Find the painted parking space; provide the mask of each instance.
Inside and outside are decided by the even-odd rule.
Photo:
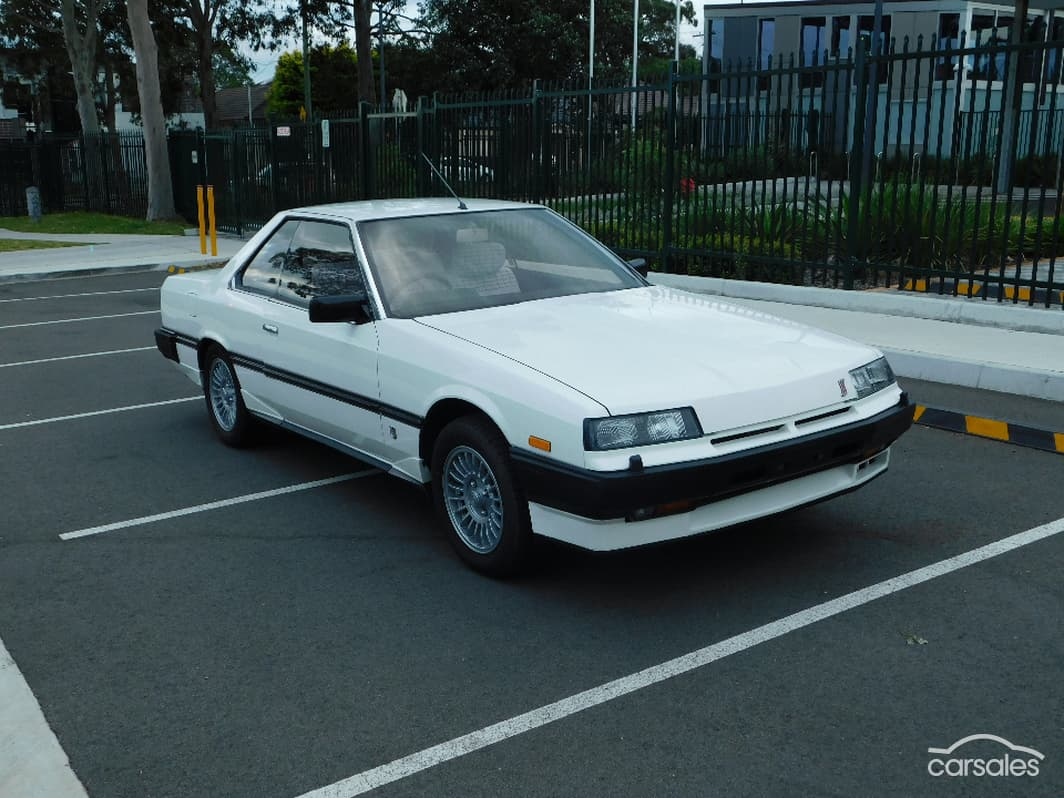
[[[534,575],[512,582],[487,581],[461,566],[439,534],[428,498],[396,479],[375,475],[253,499],[246,496],[349,474],[365,468],[331,451],[278,432],[250,451],[230,451],[215,440],[199,400],[0,433],[0,481],[18,503],[0,528],[0,632],[90,795],[292,795],[310,792],[785,618],[1058,518],[1053,455],[934,430],[913,430],[898,444],[889,474],[852,496],[708,537],[603,557],[552,544]],[[783,743],[812,770],[789,766],[772,782],[780,793],[877,793],[870,756],[887,757],[890,737],[866,748],[857,773],[826,766],[822,757],[869,730],[872,715],[889,715],[882,693],[907,693],[904,725],[928,744],[954,742],[926,683],[968,676],[972,715],[980,715],[1000,691],[1001,679],[964,674],[973,657],[958,645],[940,645],[936,618],[948,613],[957,637],[1008,629],[986,619],[1014,609],[1031,647],[1040,641],[1028,614],[1056,607],[1042,597],[1019,609],[1016,598],[1055,587],[1052,539],[1037,548],[1040,579],[1027,580],[1006,561],[1003,573],[959,572],[787,635],[626,697],[607,702],[383,787],[382,794],[741,793],[759,777],[753,750],[762,740]],[[109,360],[71,360],[113,396],[99,403],[118,407],[132,388],[155,397],[175,379],[190,398],[196,390],[149,350],[132,379]],[[943,652],[921,663],[921,677],[871,686],[891,667],[859,644],[886,631],[880,621],[903,604],[906,617],[886,623],[902,653]],[[1040,683],[1059,665],[1004,640],[983,644],[982,668],[1004,670],[1014,658]],[[989,514],[941,497],[943,486],[984,486],[989,468],[995,469],[995,495],[1023,506]],[[55,411],[79,403],[80,385],[61,386],[44,366],[32,366],[19,383]],[[1020,726],[982,728],[1037,747],[1041,728],[1028,716]],[[153,516],[166,517],[62,541],[59,535]],[[834,706],[825,685],[844,679]],[[914,794],[924,781],[902,778]]]
[[[6,338],[27,338],[25,333],[15,334],[16,330],[35,328],[64,323],[85,322],[91,319],[115,319],[123,317],[149,316],[159,311],[159,296],[158,287],[144,291],[131,291],[123,294],[60,296],[45,296],[41,299],[25,298],[7,301],[0,298],[0,333],[6,332]]]

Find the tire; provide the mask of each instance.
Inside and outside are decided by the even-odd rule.
[[[466,416],[453,421],[442,430],[434,444],[431,462],[433,499],[453,548],[466,564],[480,572],[493,577],[510,576],[524,570],[531,560],[533,541],[527,501],[516,484],[509,459],[509,446],[493,424],[484,417]]]
[[[226,353],[221,348],[212,348],[207,355],[204,367],[204,397],[209,418],[218,437],[229,446],[238,447],[246,446],[250,440],[253,426],[252,417],[245,407],[240,387],[233,364]]]

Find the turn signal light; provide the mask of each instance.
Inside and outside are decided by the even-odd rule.
[[[551,443],[550,441],[533,435],[528,438],[528,444],[534,448],[539,449],[545,452],[551,452]]]

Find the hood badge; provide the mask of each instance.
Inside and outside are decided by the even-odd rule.
[[[848,394],[845,378],[838,378],[838,384],[840,391],[841,397],[845,398]]]

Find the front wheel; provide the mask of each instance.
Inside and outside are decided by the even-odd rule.
[[[225,444],[236,447],[247,445],[249,441],[252,417],[245,407],[236,374],[231,361],[224,351],[216,347],[207,354],[204,371],[204,392],[208,414],[215,432]]]
[[[526,566],[530,556],[533,542],[527,501],[517,487],[510,466],[508,445],[492,424],[484,418],[470,416],[458,419],[442,430],[434,446],[431,465],[433,497],[452,545],[463,561],[480,572],[497,577],[515,574]]]

